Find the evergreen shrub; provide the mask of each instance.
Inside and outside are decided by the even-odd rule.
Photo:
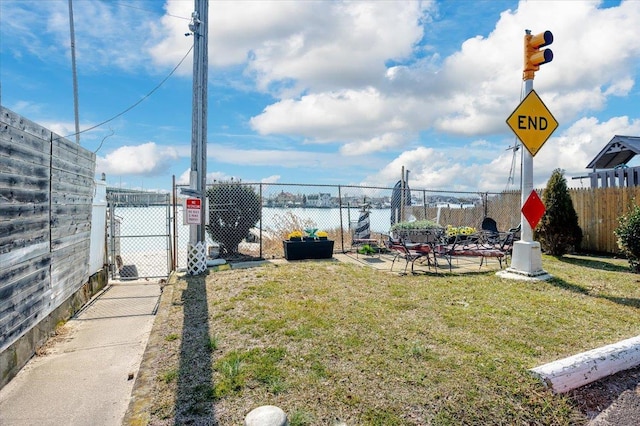
[[[261,201],[259,196],[252,187],[236,182],[223,182],[211,186],[206,190],[209,203],[209,224],[206,229],[212,239],[221,244],[221,253],[228,254],[238,254],[239,243],[248,235],[250,229],[259,222],[261,211]]]
[[[578,217],[571,200],[563,170],[555,169],[552,174],[543,193],[542,198],[546,211],[534,232],[534,239],[540,242],[542,250],[553,256],[561,256],[573,250],[579,250],[583,235],[578,223]]]
[[[640,273],[640,206],[634,205],[627,214],[620,217],[618,227],[613,231],[617,238],[617,242],[618,246],[628,259],[631,269],[635,273]]]

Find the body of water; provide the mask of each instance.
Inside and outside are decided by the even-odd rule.
[[[358,220],[360,212],[358,208],[345,208],[341,209],[335,208],[265,208],[263,210],[263,222],[262,226],[265,230],[278,228],[278,221],[285,220],[288,215],[292,215],[298,218],[303,222],[313,222],[318,229],[340,229],[340,217],[342,212],[342,227],[345,231],[350,229],[349,224],[352,223],[352,227]],[[388,233],[390,226],[390,209],[371,209],[369,217],[370,221],[370,228],[372,232]]]
[[[115,213],[116,217],[120,222],[120,233],[122,244],[129,251],[138,251],[136,247],[144,244],[135,244],[135,239],[141,237],[161,237],[167,235],[172,226],[167,215],[167,208],[162,206],[151,206],[147,207],[117,207]],[[279,229],[284,221],[290,216],[297,217],[301,223],[312,223],[317,229],[340,229],[342,213],[342,228],[346,231],[353,228],[358,220],[360,212],[357,208],[344,209],[330,208],[263,208],[262,221],[262,230]],[[390,228],[390,209],[371,209],[369,216],[371,232],[388,233]],[[189,237],[189,225],[183,225],[183,206],[177,206],[177,224],[179,241],[185,237],[187,242]],[[257,223],[256,227],[261,224]]]
[[[140,276],[161,275],[167,270],[167,260],[169,256],[169,235],[173,233],[173,226],[168,216],[167,206],[150,206],[148,207],[117,207],[114,213],[119,222],[120,232],[119,244],[120,254],[125,264],[137,264]],[[320,230],[340,229],[340,219],[342,214],[342,227],[345,233],[355,228],[360,212],[358,208],[329,208],[272,208],[264,207],[262,211],[262,228],[264,232],[279,229],[288,224],[292,215],[302,223],[311,223]],[[186,265],[186,256],[189,239],[189,225],[183,225],[183,207],[177,206],[177,247],[178,264],[182,266]],[[390,226],[390,209],[371,209],[369,217],[371,232],[388,234]],[[173,214],[172,206],[169,213]]]

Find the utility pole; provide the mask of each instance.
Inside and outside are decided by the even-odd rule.
[[[190,190],[200,201],[200,224],[190,226],[190,243],[189,254],[191,258],[192,253],[196,253],[196,259],[190,259],[187,264],[197,266],[189,271],[193,274],[197,274],[206,270],[206,205],[206,170],[207,148],[207,116],[208,110],[207,105],[208,41],[208,0],[195,0],[195,7],[189,27],[194,39],[193,76],[192,121],[191,158]],[[201,267],[204,262],[204,269]]]
[[[75,135],[76,143],[80,144],[79,112],[78,99],[78,88],[76,66],[75,43],[75,37],[73,13],[72,0],[68,0],[69,17],[70,25],[70,35],[72,66],[73,89],[74,107],[75,131]]]

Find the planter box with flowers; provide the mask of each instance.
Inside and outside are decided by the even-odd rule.
[[[428,220],[418,220],[411,222],[401,222],[394,224],[391,228],[391,233],[394,238],[414,243],[434,243],[439,242],[445,229],[435,222]]]
[[[334,242],[333,240],[328,240],[326,232],[317,232],[315,230],[306,230],[308,235],[303,238],[303,234],[299,231],[295,231],[289,234],[288,239],[283,241],[284,256],[288,260],[317,259],[325,259],[332,258]]]

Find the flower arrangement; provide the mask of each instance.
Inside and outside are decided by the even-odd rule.
[[[393,238],[419,243],[427,243],[436,242],[440,237],[444,229],[441,225],[434,221],[428,220],[415,220],[417,221],[405,222],[399,222],[392,225],[390,230]]]
[[[303,233],[302,232],[298,230],[295,230],[288,234],[288,240],[301,240],[303,235]]]
[[[410,222],[399,222],[391,226],[391,231],[409,230],[424,229],[438,229],[442,228],[437,222],[430,220],[418,220]]]
[[[447,237],[454,237],[459,235],[464,236],[472,235],[473,234],[477,232],[476,228],[467,226],[455,227],[448,225],[446,229],[446,233]]]
[[[328,233],[324,231],[320,231],[316,233],[316,235],[319,239],[323,240],[328,238]]]

